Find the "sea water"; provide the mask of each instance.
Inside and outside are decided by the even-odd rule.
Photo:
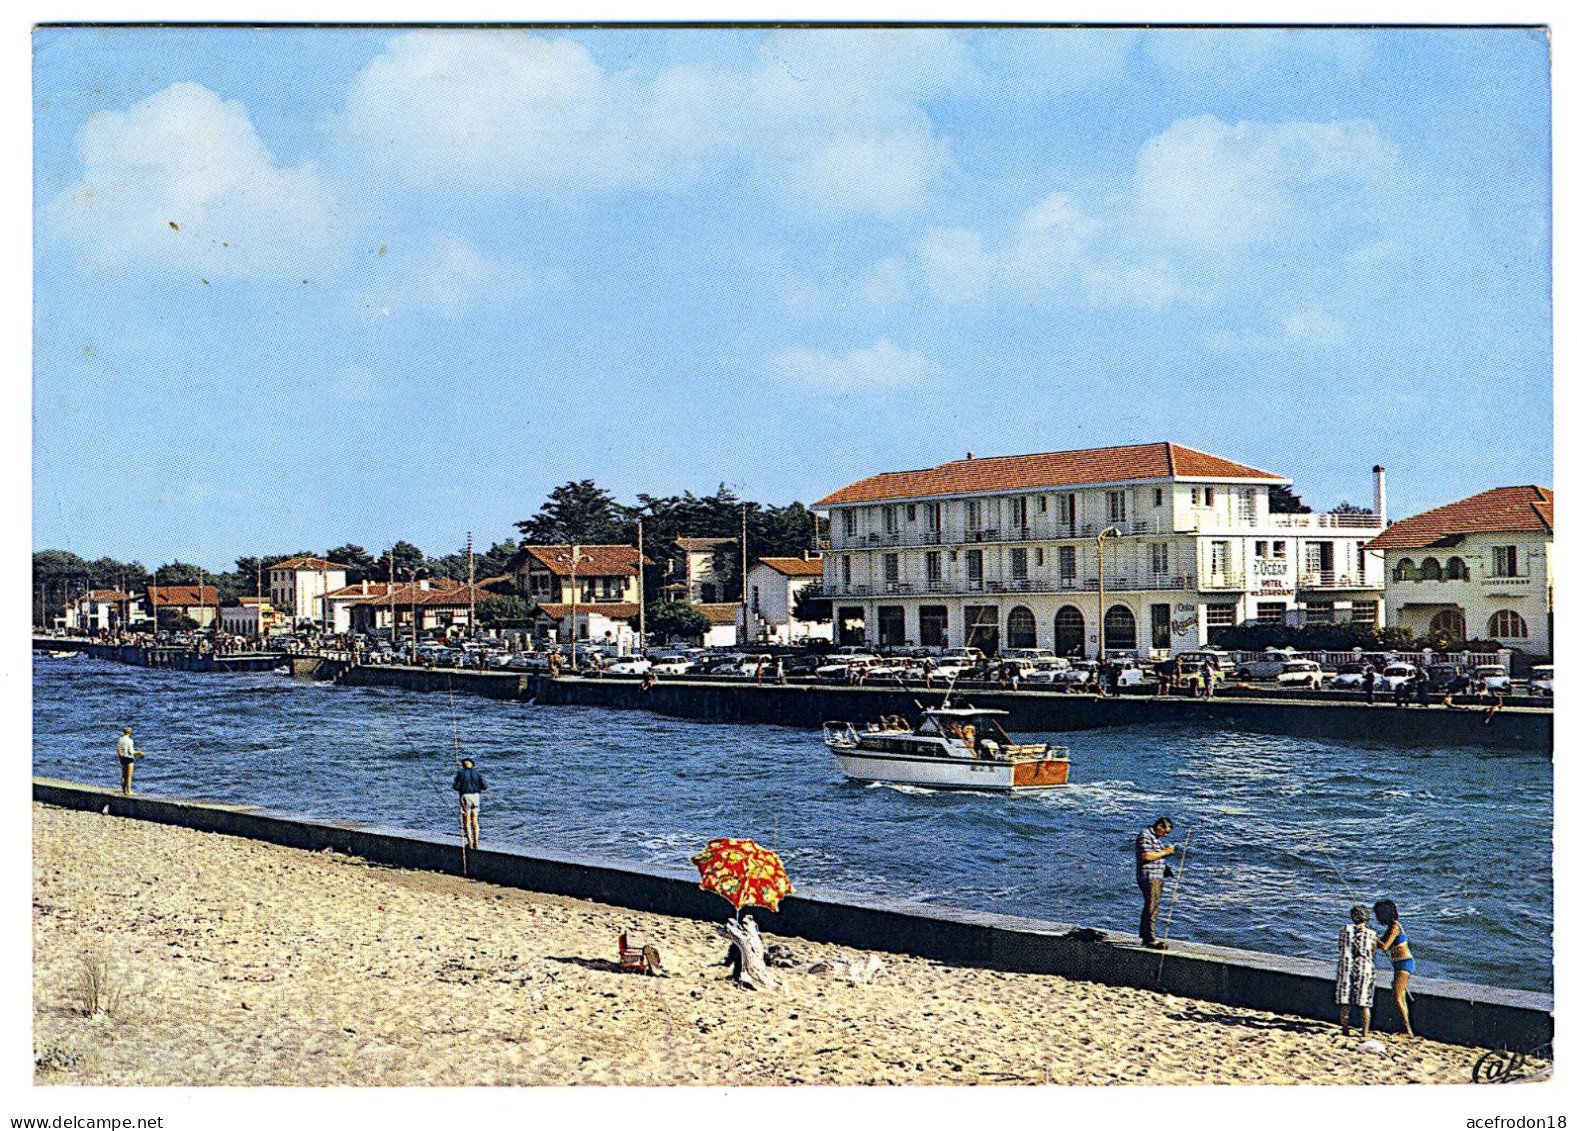
[[[1365,744],[1153,725],[1021,737],[1070,747],[1072,785],[1036,794],[1008,796],[865,785],[846,781],[812,729],[697,722],[635,711],[539,706],[456,695],[436,694],[334,686],[273,673],[212,675],[141,669],[83,657],[34,661],[34,774],[112,786],[119,782],[114,743],[127,724],[148,756],[135,770],[138,791],[255,804],[308,816],[458,833],[453,776],[455,747],[478,763],[488,782],[481,822],[484,843],[524,851],[602,855],[640,865],[680,867],[713,836],[745,836],[777,848],[794,883],[1137,932],[1139,893],[1134,881],[1133,842],[1139,829],[1165,813],[1177,823],[1172,842],[1188,848],[1161,909],[1173,937],[1331,961],[1350,904],[1390,897],[1399,904],[1421,975],[1548,992],[1552,989],[1552,765],[1548,753]]]

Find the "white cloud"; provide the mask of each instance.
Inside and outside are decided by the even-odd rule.
[[[382,317],[405,313],[435,313],[451,319],[460,317],[479,303],[493,298],[506,299],[536,292],[537,286],[525,270],[515,263],[491,259],[478,252],[468,241],[451,235],[442,234],[421,238],[393,240],[381,247],[376,265],[370,269],[372,278],[361,298],[361,305]]]
[[[852,32],[782,31],[767,38],[754,65],[741,70],[676,65],[652,74],[610,71],[571,37],[502,30],[426,30],[398,35],[353,79],[345,108],[327,127],[351,161],[423,192],[519,195],[560,204],[635,189],[671,191],[732,165],[744,165],[759,188],[790,208],[825,217],[908,215],[923,205],[952,162],[917,99],[939,89],[964,88],[976,80],[963,39],[953,33],[882,30]]]
[[[1153,219],[1164,237],[1177,242],[1220,249],[1283,241],[1296,236],[1300,222],[1342,200],[1346,193],[1394,170],[1397,150],[1367,121],[1259,123],[1243,122],[1231,127],[1212,116],[1181,120],[1144,144],[1135,163],[1134,192],[1136,206]]]
[[[1275,77],[1290,63],[1304,69],[1322,62],[1352,72],[1369,65],[1372,55],[1369,38],[1346,31],[1311,28],[1247,28],[1225,29],[1193,28],[1161,28],[1148,31],[1143,40],[1145,55],[1176,75],[1192,75],[1216,85],[1227,75],[1240,82]]]
[[[660,186],[684,175],[669,159],[677,121],[697,95],[678,80],[658,88],[659,99],[602,69],[583,46],[568,38],[550,38],[523,31],[487,30],[431,30],[400,34],[352,80],[344,112],[332,120],[329,131],[359,159],[419,187],[552,196],[596,193],[633,185]]]
[[[986,252],[980,234],[968,229],[935,227],[928,230],[922,238],[918,250],[920,271],[932,295],[944,301],[955,303],[979,302],[987,295],[998,267],[994,258]]]
[[[1272,332],[1222,332],[1212,339],[1212,347],[1220,353],[1277,352],[1290,348],[1323,348],[1344,345],[1349,339],[1348,326],[1324,308],[1308,308],[1287,313],[1278,318]]]
[[[75,142],[84,167],[82,177],[48,204],[43,215],[43,232],[68,243],[85,263],[99,270],[139,263],[195,272],[209,278],[286,279],[318,271],[337,262],[345,250],[346,230],[313,167],[281,168],[258,137],[243,106],[194,83],[182,82],[162,90],[123,111],[94,114],[80,129]]]
[[[856,283],[855,293],[863,306],[884,311],[900,306],[907,300],[910,294],[909,271],[903,259],[897,256],[889,256],[874,264]]]
[[[921,354],[901,349],[883,337],[872,346],[839,355],[798,345],[786,347],[766,359],[763,367],[768,376],[791,389],[815,393],[840,395],[876,392],[931,383],[940,377],[940,370]]]
[[[376,399],[381,392],[379,380],[370,370],[362,367],[348,367],[341,370],[335,379],[332,387],[333,395],[342,401],[355,402],[366,402]]]

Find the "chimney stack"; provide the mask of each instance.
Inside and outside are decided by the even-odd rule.
[[[1380,465],[1373,466],[1374,482],[1373,507],[1375,514],[1379,517],[1382,529],[1388,524],[1386,517],[1386,489],[1385,468]]]
[[[974,456],[973,450],[966,452],[966,460],[973,460]]]

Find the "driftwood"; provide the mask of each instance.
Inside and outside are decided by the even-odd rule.
[[[764,953],[764,946],[757,926],[752,916],[747,915],[739,922],[727,920],[722,927],[723,932],[732,942],[730,961],[734,966],[733,977],[743,986],[755,989],[777,989],[780,985],[768,968]]]

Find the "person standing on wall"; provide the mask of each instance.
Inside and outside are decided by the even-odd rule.
[[[1164,879],[1172,873],[1164,860],[1176,852],[1175,846],[1164,846],[1159,842],[1172,832],[1173,824],[1167,816],[1161,816],[1149,827],[1140,832],[1135,841],[1136,878],[1143,900],[1140,925],[1140,934],[1144,946],[1160,950],[1166,945],[1155,936],[1155,922],[1161,901]]]
[[[136,758],[142,756],[142,752],[135,750],[131,727],[123,727],[123,733],[117,743],[117,753],[120,769],[121,792],[125,795],[130,796],[134,767]]]
[[[480,797],[481,793],[487,790],[487,786],[480,772],[476,770],[472,759],[465,758],[452,781],[452,787],[459,795],[461,823],[468,847],[473,850],[478,848]]]

